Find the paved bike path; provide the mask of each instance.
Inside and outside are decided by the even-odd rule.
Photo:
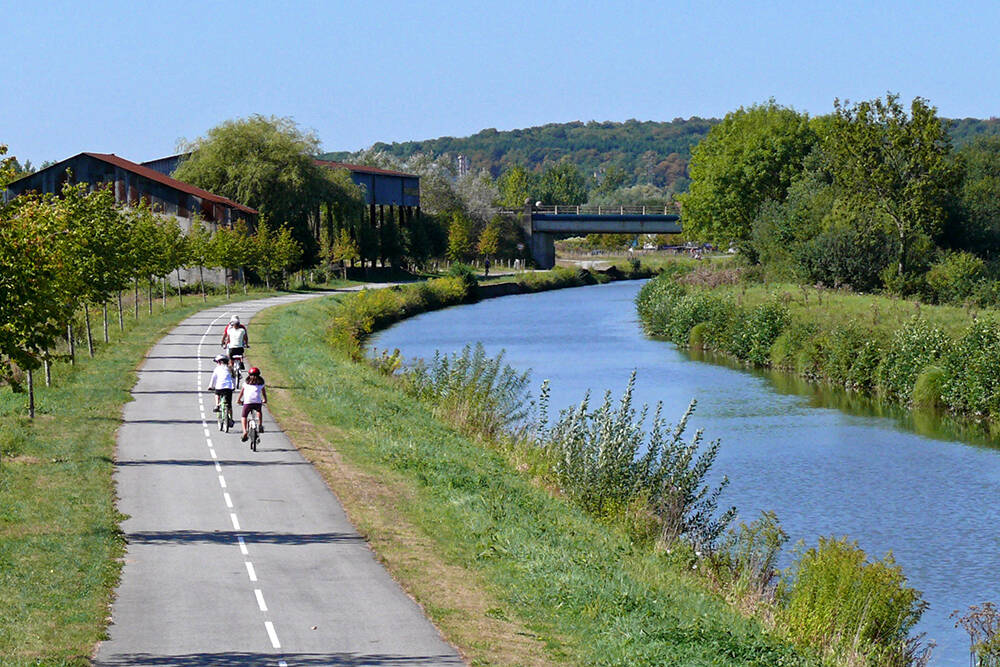
[[[233,312],[245,320],[264,307],[307,298],[311,295],[292,295],[209,308],[185,320],[152,348],[141,368],[119,431],[115,478],[128,544],[123,573],[112,610],[109,638],[99,646],[96,665],[271,665],[461,665],[463,661],[377,561],[319,475],[279,431],[265,408],[265,429],[257,453],[240,441],[239,426],[229,433],[220,433],[215,419],[212,393],[205,393],[223,328]]]

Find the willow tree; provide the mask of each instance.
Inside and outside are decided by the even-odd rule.
[[[253,115],[247,118],[230,120],[208,131],[206,136],[180,145],[183,150],[192,154],[175,169],[174,177],[259,210],[261,220],[276,228],[288,226],[301,246],[306,249],[308,261],[314,262],[317,248],[309,222],[325,203],[335,196],[331,180],[323,168],[317,165],[313,157],[320,152],[320,143],[315,134],[300,129],[292,119],[272,116]]]

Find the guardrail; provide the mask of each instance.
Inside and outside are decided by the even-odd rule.
[[[614,206],[592,205],[544,205],[532,207],[532,213],[550,214],[557,215],[561,214],[568,215],[674,215],[679,214],[679,208],[671,206]],[[519,210],[503,211],[509,213],[519,213],[524,212]]]

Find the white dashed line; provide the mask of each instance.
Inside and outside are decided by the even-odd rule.
[[[280,660],[278,664],[278,667],[288,667],[287,662],[283,660]]]
[[[224,492],[224,499],[228,508],[232,509],[233,508],[233,504],[229,493],[228,492]]]
[[[220,474],[218,477],[220,485],[223,489],[227,488],[227,485],[224,476]]]
[[[248,555],[248,550],[244,539],[241,535],[237,537],[241,553],[244,555]]]
[[[230,513],[231,520],[234,528],[234,530],[240,530],[240,527],[238,519],[236,514],[234,513]]]
[[[253,564],[249,561],[245,561],[245,565],[247,570],[250,581],[255,582],[257,581],[257,576]]]
[[[254,594],[255,594],[260,611],[264,612],[269,611],[263,597],[262,591],[258,588],[259,589],[254,589]]]
[[[217,459],[217,455],[214,449],[215,448],[211,449],[210,450],[210,454],[213,459]]]
[[[210,432],[208,428],[206,427],[207,428],[203,428],[204,434],[206,438],[209,438],[210,436]]]
[[[273,648],[280,648],[280,643],[271,621],[265,621],[265,627],[272,644]]]
[[[208,438],[207,440],[207,444],[209,448],[212,448],[214,446],[212,441],[211,438]]]

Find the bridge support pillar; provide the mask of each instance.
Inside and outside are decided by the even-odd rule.
[[[554,243],[555,237],[548,233],[535,231],[530,234],[529,243],[529,248],[533,259],[538,268],[543,269],[552,269],[555,265],[555,248]]]

